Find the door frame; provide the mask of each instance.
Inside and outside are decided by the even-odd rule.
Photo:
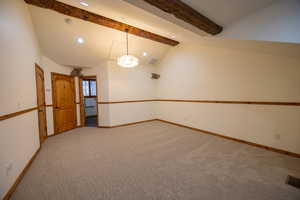
[[[96,81],[96,101],[97,119],[97,128],[99,125],[99,118],[98,101],[98,96],[99,98],[98,92],[99,94],[98,87],[98,83],[97,76],[95,75],[91,75],[89,76],[83,76],[79,77],[79,81],[78,82],[79,86],[79,90],[80,110],[80,126],[85,126],[85,117],[84,104],[83,87],[83,80],[86,79],[95,79]]]
[[[74,84],[73,88],[74,94],[74,99],[73,99],[75,106],[75,124],[74,128],[70,129],[71,130],[77,128],[77,111],[76,96],[75,77],[70,75],[58,73],[56,72],[51,72],[51,82],[52,94],[52,98],[53,110],[52,108],[53,116],[53,121],[54,135],[57,135],[62,133],[66,131],[62,131],[58,132],[57,130],[56,123],[55,124],[56,120],[55,111],[54,113],[56,99],[54,93],[55,95],[54,81],[54,76],[57,75],[69,77],[73,78],[73,82]],[[68,129],[67,131],[69,131]]]
[[[40,106],[39,108],[38,101],[38,90],[37,83],[38,85],[37,76],[37,70],[40,70],[42,72],[43,76],[43,83],[44,99],[44,105],[41,105],[44,107],[45,117],[45,138],[42,142],[40,139],[42,134],[42,132],[40,128],[40,120],[41,120],[39,116],[39,113],[38,115],[39,131],[39,137],[40,145],[42,145],[46,139],[48,135],[47,124],[47,118],[46,101],[45,84],[45,78],[44,80],[45,75],[44,71],[39,65],[35,63],[35,71],[36,87],[36,92],[37,108],[37,112],[39,112]]]

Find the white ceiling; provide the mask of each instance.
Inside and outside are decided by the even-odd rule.
[[[234,22],[254,12],[267,6],[277,0],[181,0],[205,16],[209,18],[216,23],[224,27],[225,28]],[[157,8],[151,5],[143,0],[123,0],[135,6],[143,9],[165,20],[182,27],[188,30],[201,36],[211,36],[196,27],[176,18],[176,17]]]
[[[83,21],[75,18],[71,18],[72,20],[70,24],[65,23],[66,16],[60,14],[52,11],[32,6],[31,11],[34,21],[35,28],[41,48],[43,54],[60,64],[64,65],[88,67],[99,66],[99,64],[106,60],[116,60],[116,58],[126,53],[126,37],[125,33],[101,26]],[[149,63],[151,59],[160,59],[170,47],[166,45],[146,39],[132,35],[129,35],[129,53],[134,55],[140,58],[141,63]],[[84,44],[78,44],[75,40],[79,37],[84,38]],[[144,57],[142,52],[147,52],[148,56]]]
[[[29,5],[35,28],[43,54],[50,58],[56,62],[63,65],[89,67],[97,66],[105,60],[114,60],[118,57],[126,52],[125,33],[109,28],[60,14],[54,11]],[[82,8],[101,15],[141,28],[154,33],[169,37],[175,36],[175,40],[182,42],[200,37],[184,29],[177,25],[173,24],[130,4],[122,0],[85,0],[90,6],[84,7],[79,4],[80,0],[62,0],[60,1],[73,6]],[[153,59],[158,60],[166,53],[170,46],[129,34],[129,52],[134,55],[140,58],[142,64],[148,63]],[[85,39],[85,43],[81,45],[76,43],[76,38],[80,36]],[[65,21],[66,17],[72,19],[72,23],[68,25]],[[149,53],[147,57],[142,56],[143,52]]]
[[[80,0],[58,0],[64,3],[77,7],[79,7],[92,12],[124,23],[129,24],[154,33],[168,37],[176,36],[176,39],[181,40],[185,40],[186,36],[193,37],[194,34],[188,33],[190,32],[185,30],[180,26],[176,25],[168,21],[150,13],[129,3],[124,0],[82,0],[90,5],[88,7],[84,7],[79,4]]]
[[[30,8],[35,28],[43,54],[58,63],[64,65],[73,66],[90,67],[99,66],[103,61],[115,59],[126,52],[125,37],[125,33],[109,28],[81,20],[63,15],[53,11],[32,6]],[[168,37],[175,36],[175,39],[182,43],[192,43],[199,42],[199,45],[206,45],[235,48],[239,49],[245,47],[249,49],[252,43],[245,45],[243,41],[222,40],[212,37],[202,37],[208,35],[204,33],[196,34],[189,30],[158,16],[144,10],[127,2],[129,1],[140,2],[143,0],[84,0],[91,6],[87,7],[83,7],[79,4],[79,0],[60,0],[63,2],[128,24]],[[247,0],[228,0],[224,1],[216,0],[183,0],[205,14],[211,18],[222,24],[230,23],[240,17],[245,15],[252,10],[271,2],[271,0],[252,0],[251,3]],[[142,64],[148,63],[153,59],[160,60],[171,47],[167,45],[132,35],[129,35],[129,49],[130,53],[140,58]],[[290,55],[288,49],[295,49],[290,46],[278,45],[276,51],[266,45],[261,45],[258,49],[256,45],[252,45],[254,51],[266,51],[266,53],[285,54]],[[85,43],[81,45],[76,42],[76,38],[80,36],[85,39]],[[66,17],[72,19],[71,25],[65,22]],[[148,57],[142,56],[143,52],[148,52]],[[226,10],[229,13],[225,14]]]
[[[212,20],[216,23],[225,27],[238,20],[256,11],[265,7],[274,2],[274,0],[181,0],[198,11],[205,16],[206,16]]]

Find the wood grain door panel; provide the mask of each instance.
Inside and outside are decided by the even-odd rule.
[[[39,131],[40,143],[42,144],[45,140],[47,136],[46,114],[45,97],[44,75],[44,73],[42,69],[37,65],[35,66],[36,80],[37,99],[38,113],[39,127]]]
[[[74,77],[60,74],[52,73],[52,80],[53,94],[54,116],[54,124],[55,134],[63,132],[72,129],[76,127],[76,111],[75,94]]]
[[[56,132],[58,133],[62,132],[75,128],[75,123],[73,122],[77,119],[74,116],[74,114],[73,109],[55,109],[55,122]]]

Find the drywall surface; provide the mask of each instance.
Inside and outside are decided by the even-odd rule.
[[[151,79],[151,73],[156,71],[154,66],[141,65],[135,68],[129,69],[119,67],[115,62],[110,61],[98,67],[83,70],[84,76],[97,75],[98,91],[98,102],[126,101],[145,100],[154,99],[156,94],[156,85],[157,81]],[[136,102],[134,103],[106,104],[98,104],[99,120],[99,126],[111,126],[140,121],[154,119],[154,104],[151,102]]]
[[[149,65],[140,65],[134,68],[123,68],[117,65],[116,62],[108,62],[108,69],[109,91],[109,101],[116,101],[137,100],[152,99],[155,97],[156,85],[156,81],[151,78],[151,73],[156,71],[156,67]]]
[[[81,120],[80,116],[81,118],[80,113],[80,103],[79,105],[80,101],[79,88],[79,79],[80,78],[76,77],[74,79],[75,88],[76,98],[76,110],[77,122],[77,126],[81,126],[81,121],[79,120]]]
[[[36,107],[35,63],[39,63],[40,56],[38,44],[36,40],[28,8],[24,1],[16,0],[0,0],[0,44],[1,48],[0,61],[0,77],[1,81],[0,88],[0,115],[12,113],[31,108]],[[0,200],[6,194],[22,171],[39,147],[39,138],[37,112],[36,110],[19,116],[5,120],[0,122],[0,128],[1,132],[0,137]]]
[[[224,28],[223,32],[218,37],[231,38],[245,40],[257,40],[270,41],[283,42],[300,43],[300,0],[279,0],[265,8],[261,9],[254,13]]]
[[[158,82],[157,89],[157,98],[162,99],[221,100],[232,101],[259,101],[292,102],[300,102],[300,59],[276,56],[268,54],[258,53],[227,48],[215,48],[193,45],[186,46],[182,45],[172,49],[158,66],[158,72],[161,76]],[[228,136],[297,153],[300,153],[300,106],[295,106],[251,105],[231,104],[201,103],[168,102],[158,102],[156,105],[156,114],[158,118],[205,130],[222,134]]]
[[[39,140],[38,123],[38,116],[36,111],[31,112],[0,122],[0,128],[1,132],[0,141],[0,192],[1,200],[7,192],[12,186],[17,178],[21,173],[32,157],[40,146]]]
[[[212,48],[207,46],[187,45],[182,45],[172,49],[160,64],[158,71],[162,76],[158,81],[158,97],[193,99],[224,100],[279,101],[285,101],[289,102],[293,101],[300,102],[300,94],[299,90],[300,82],[299,76],[300,70],[300,59],[276,56],[269,54],[250,52],[246,50],[236,50],[228,48]]]
[[[1,35],[0,39],[1,51],[1,57],[0,61],[1,65],[0,72],[2,82],[7,84],[0,84],[1,94],[0,92],[1,97],[0,112],[1,115],[36,106],[36,100],[35,96],[36,91],[35,84],[35,69],[34,64],[39,62],[39,48],[36,40],[27,6],[23,2],[21,3],[17,0],[10,1],[8,0],[1,1],[0,25]]]
[[[108,75],[109,81],[109,101],[124,101],[141,100],[145,100],[154,99],[156,94],[156,80],[151,79],[151,74],[157,70],[154,66],[140,65],[137,67],[130,69],[123,68],[119,66],[114,62],[110,62],[108,66],[109,71]],[[155,103],[151,102],[137,102],[133,103],[110,104],[110,126],[129,123],[140,121],[155,119],[154,112],[154,108]]]

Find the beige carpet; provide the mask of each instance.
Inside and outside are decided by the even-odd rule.
[[[300,200],[300,190],[285,184],[285,179],[288,174],[300,177],[300,159],[290,157],[243,144],[204,134],[191,130],[159,122],[150,122],[132,126],[110,129],[84,128],[78,129],[50,138],[46,141],[36,159],[13,195],[12,199],[23,200],[178,200],[286,200]]]

